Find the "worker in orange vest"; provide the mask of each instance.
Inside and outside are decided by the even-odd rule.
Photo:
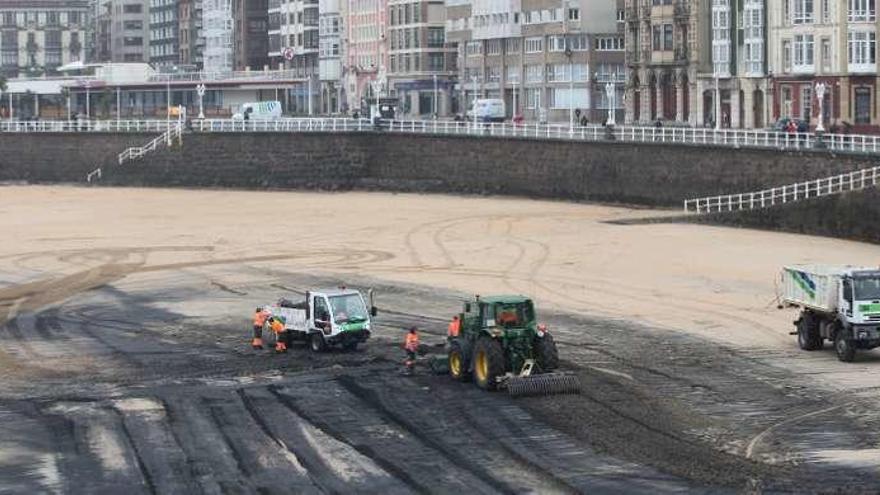
[[[404,348],[407,354],[407,357],[404,363],[405,365],[405,372],[410,375],[413,371],[419,346],[419,338],[416,327],[411,327],[406,335],[404,343]]]
[[[263,328],[268,317],[269,313],[261,308],[261,307],[256,308],[253,320],[253,332],[252,349],[259,350],[263,349],[262,332]]]
[[[284,335],[285,327],[283,321],[278,317],[273,317],[270,321],[270,326],[271,330],[275,333],[276,337],[276,345],[275,349],[276,353],[287,353],[286,339],[286,335]]]
[[[453,338],[458,337],[461,329],[461,321],[459,315],[455,315],[451,321],[448,326],[448,337]]]

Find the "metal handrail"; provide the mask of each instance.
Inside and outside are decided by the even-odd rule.
[[[792,133],[763,130],[746,130],[667,127],[627,126],[604,127],[599,125],[571,126],[566,124],[514,123],[507,122],[487,123],[468,121],[430,120],[386,120],[375,126],[369,119],[329,118],[284,118],[269,120],[199,119],[190,121],[191,130],[202,132],[356,132],[380,130],[398,133],[570,140],[577,141],[608,141],[725,147],[730,148],[751,148],[800,151],[807,150],[880,154],[880,136],[864,135],[834,134]],[[0,133],[14,132],[165,132],[169,125],[166,120],[137,120],[25,121],[0,121]],[[171,122],[172,127],[178,124],[177,120]]]
[[[121,166],[125,161],[131,161],[142,157],[148,153],[156,149],[160,143],[165,142],[170,147],[175,139],[182,142],[183,126],[181,123],[177,123],[174,127],[170,127],[160,135],[153,139],[143,146],[139,147],[130,147],[117,155],[118,162]]]
[[[873,167],[833,176],[752,192],[714,196],[684,200],[684,212],[701,214],[723,212],[759,209],[802,200],[876,187],[880,178],[880,166]]]

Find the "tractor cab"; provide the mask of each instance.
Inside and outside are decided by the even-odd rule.
[[[487,298],[477,298],[473,301],[466,302],[461,316],[464,331],[478,334],[485,332],[494,337],[518,337],[521,332],[535,332],[536,328],[534,306],[531,300],[522,296],[494,296]]]

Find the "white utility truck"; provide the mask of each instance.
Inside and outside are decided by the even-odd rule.
[[[782,273],[783,303],[789,306],[799,307],[801,311],[799,318],[794,322],[799,345],[802,349],[809,351],[821,349],[826,338],[833,343],[838,357],[843,362],[852,362],[857,349],[870,349],[880,346],[880,269],[848,266],[802,265],[784,267]]]
[[[282,106],[280,101],[261,101],[259,102],[248,102],[241,105],[240,111],[232,115],[232,119],[237,120],[272,120],[282,118]]]
[[[337,344],[346,350],[355,350],[359,344],[364,342],[370,337],[372,328],[371,318],[377,314],[377,310],[372,304],[372,290],[368,294],[370,305],[369,310],[362,294],[356,290],[348,289],[344,288],[306,292],[305,300],[295,303],[283,298],[275,304],[263,307],[271,316],[282,317],[286,331],[279,337],[286,339],[288,345],[294,341],[306,341],[314,352],[321,352]],[[274,345],[275,335],[271,330],[265,333],[269,346]]]

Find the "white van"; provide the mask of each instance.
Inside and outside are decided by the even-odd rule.
[[[268,120],[280,118],[282,115],[282,107],[280,101],[262,101],[260,102],[250,102],[242,104],[240,111],[232,116],[233,119],[240,120],[245,120],[245,115],[250,120]]]
[[[474,104],[474,108],[469,111],[468,114],[469,119],[474,119],[474,110],[476,113],[476,117],[479,121],[486,122],[502,122],[505,118],[505,107],[503,99],[477,99]]]

